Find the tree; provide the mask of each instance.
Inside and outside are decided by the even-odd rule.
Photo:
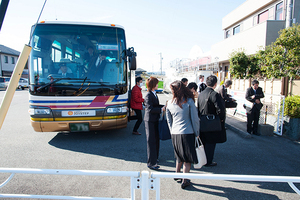
[[[249,59],[243,50],[239,51],[235,51],[232,53],[231,53],[229,61],[230,63],[230,74],[235,78],[243,78],[245,77],[247,72],[247,68],[249,64]]]
[[[272,45],[266,47],[265,51],[259,51],[256,56],[259,57],[259,63],[264,75],[269,78],[273,77],[275,78],[279,78],[283,76],[287,76],[295,78],[300,75],[300,25],[294,25],[293,26],[282,30],[279,33],[280,35]]]

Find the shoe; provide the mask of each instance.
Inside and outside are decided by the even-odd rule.
[[[252,133],[255,135],[260,136],[262,134],[255,132]]]
[[[184,189],[188,186],[192,184],[191,183],[189,179],[186,179],[185,182],[184,181],[181,185],[181,188]]]
[[[137,132],[132,132],[133,135],[141,135],[141,133]]]
[[[161,167],[157,165],[153,165],[155,166],[148,166],[148,168],[153,170],[157,170]]]
[[[182,182],[182,179],[180,178],[174,178],[174,180],[180,183]]]
[[[216,162],[212,162],[212,163],[204,165],[206,167],[210,167],[217,166],[217,163]]]

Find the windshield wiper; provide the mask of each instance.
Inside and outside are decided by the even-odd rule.
[[[64,78],[60,78],[58,79],[54,79],[54,80],[50,82],[45,85],[41,86],[38,88],[37,87],[37,91],[39,91],[49,86],[50,85],[55,83],[63,79]]]
[[[83,80],[80,78],[74,78],[66,77],[64,78],[60,78],[54,79],[50,82],[44,85],[39,87],[38,89],[37,87],[37,91],[39,91],[47,87],[52,84],[53,84],[62,80]]]
[[[80,88],[72,94],[75,95],[82,89],[83,85],[85,82],[87,78],[88,77],[85,77],[82,83]]]

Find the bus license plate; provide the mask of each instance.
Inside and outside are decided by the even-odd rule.
[[[89,123],[70,123],[70,131],[73,132],[84,132],[89,131]]]

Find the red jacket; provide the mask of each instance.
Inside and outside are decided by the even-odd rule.
[[[134,109],[143,110],[142,102],[144,102],[144,98],[143,100],[142,95],[141,89],[142,90],[139,86],[135,85],[132,90],[131,97],[131,108]]]

